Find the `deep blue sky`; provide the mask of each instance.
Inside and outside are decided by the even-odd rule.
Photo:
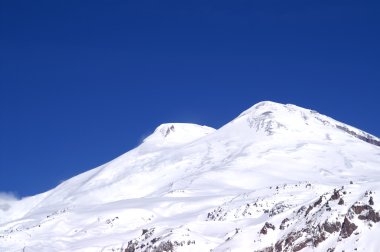
[[[114,0],[92,1],[34,1],[0,0],[0,191],[14,192],[21,196],[36,194],[52,188],[62,181],[112,159],[134,147],[159,124],[166,122],[193,122],[218,128],[232,119],[245,109],[262,100],[271,100],[311,108],[376,135],[380,136],[380,86],[380,1],[310,1],[239,1],[177,1],[118,1]]]

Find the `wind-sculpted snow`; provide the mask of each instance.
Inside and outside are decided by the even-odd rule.
[[[205,126],[171,123],[161,125],[136,148],[108,163],[67,180],[55,188],[42,194],[19,200],[14,199],[0,202],[0,251],[231,251],[378,251],[380,242],[377,238],[380,233],[380,147],[376,144],[379,138],[311,110],[270,102],[260,102],[241,114],[236,118],[217,130]]]

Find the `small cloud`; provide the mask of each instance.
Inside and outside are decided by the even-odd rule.
[[[9,205],[11,204],[1,203],[0,204],[0,210],[5,211],[9,210],[11,206]]]
[[[18,198],[15,193],[11,192],[0,192],[0,203],[4,201],[17,201],[18,199]]]
[[[0,192],[0,211],[5,211],[9,210],[11,206],[10,203],[11,203],[18,200],[18,198],[15,193],[7,192]]]

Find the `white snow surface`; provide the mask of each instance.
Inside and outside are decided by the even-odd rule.
[[[256,104],[219,129],[192,124],[170,123],[161,125],[136,148],[105,164],[69,179],[50,191],[20,200],[4,198],[0,200],[0,251],[224,251],[333,251],[380,251],[380,222],[376,220],[380,207],[380,155],[379,138],[311,110],[292,105],[266,101]],[[355,226],[354,231],[347,235],[348,221]],[[324,223],[334,224],[338,228],[331,230]],[[357,206],[365,206],[359,211]]]

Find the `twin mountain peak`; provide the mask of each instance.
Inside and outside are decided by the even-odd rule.
[[[380,139],[370,134],[321,114],[314,110],[307,109],[291,104],[283,104],[270,101],[264,101],[256,104],[243,112],[235,119],[218,129],[202,125],[187,123],[168,123],[162,124],[156,128],[152,135],[145,139],[144,143],[154,144],[162,147],[188,143],[204,137],[210,138],[210,135],[223,135],[247,139],[248,138],[257,139],[258,136],[274,136],[279,137],[280,135],[291,136],[298,138],[306,137],[307,140],[312,136],[331,140],[332,135],[342,133],[374,145],[380,146]]]

